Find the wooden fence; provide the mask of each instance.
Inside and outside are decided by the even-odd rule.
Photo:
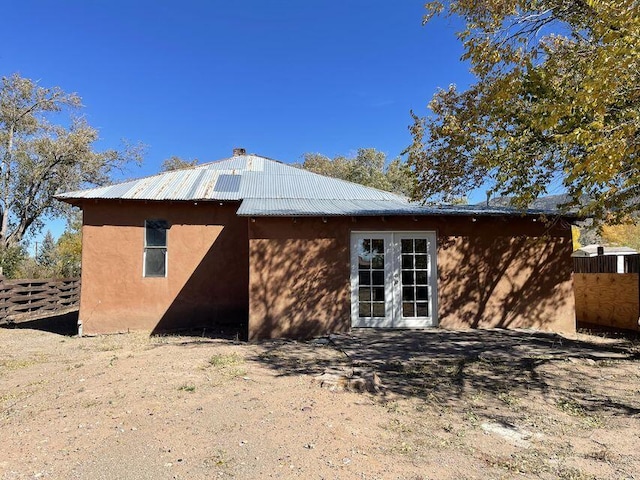
[[[579,328],[591,328],[640,331],[639,323],[640,317],[640,255],[633,254],[620,257],[613,255],[603,255],[585,258],[574,258],[574,274],[573,278],[576,310],[576,321]]]
[[[613,255],[603,255],[591,257],[573,257],[573,273],[640,273],[640,255],[634,254],[632,255],[623,255],[619,256]]]
[[[574,290],[575,294],[577,326],[587,328],[595,327],[639,331],[638,321],[640,314],[640,293],[639,274],[635,273],[574,273]]]
[[[60,315],[78,310],[79,304],[80,278],[66,278],[64,279],[18,279],[14,280],[4,279],[0,280],[0,323],[12,323],[43,318],[56,315]]]

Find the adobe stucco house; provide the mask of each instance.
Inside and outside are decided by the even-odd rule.
[[[396,195],[315,174],[239,150],[229,159],[119,184],[59,195],[59,199],[83,208],[82,290],[79,318],[85,334],[139,330],[155,332],[230,324],[246,327],[249,340],[273,337],[306,337],[358,327],[528,327],[559,331],[575,330],[574,300],[572,290],[571,233],[569,225],[559,221],[551,226],[538,221],[538,213],[472,206],[428,207],[413,204]]]

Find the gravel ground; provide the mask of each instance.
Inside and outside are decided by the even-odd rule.
[[[528,332],[482,331],[379,332],[369,330],[307,342],[277,341],[252,344],[194,336],[149,337],[140,333],[82,338],[31,328],[0,328],[0,479],[52,478],[115,479],[303,478],[316,479],[476,479],[497,478],[634,479],[640,471],[640,367],[634,342],[583,336],[566,337]]]

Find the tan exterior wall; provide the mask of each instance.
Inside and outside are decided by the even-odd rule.
[[[82,266],[82,285],[79,318],[86,334],[142,330],[158,332],[195,327],[211,328],[220,323],[246,324],[248,308],[248,257],[247,220],[236,216],[237,204],[161,202],[154,203],[134,202],[100,201],[83,204],[84,216]],[[144,223],[145,219],[162,219],[168,221],[170,227],[167,233],[168,265],[166,278],[143,278]]]
[[[575,332],[575,305],[572,280],[572,243],[570,227],[557,225],[549,229],[543,222],[535,222],[527,218],[492,218],[486,219],[478,218],[476,223],[464,218],[449,222],[441,228],[438,240],[438,274],[439,322],[443,328],[531,328],[561,332]]]
[[[551,227],[527,218],[495,218],[443,217],[391,218],[371,217],[345,218],[263,218],[249,219],[236,217],[236,204],[98,201],[84,204],[83,271],[80,316],[86,334],[139,330],[158,332],[194,327],[213,327],[223,323],[248,324],[249,338],[305,337],[350,329],[350,235],[352,231],[433,231],[437,232],[438,324],[445,328],[529,327],[559,331],[575,331],[575,311],[571,273],[571,233],[569,227]],[[143,278],[144,219],[168,220],[168,272],[166,278]]]
[[[350,298],[349,283],[350,274],[349,261],[349,243],[345,239],[344,221],[332,220],[325,224],[320,219],[297,219],[295,224],[292,219],[266,219],[260,218],[249,224],[250,235],[249,248],[250,267],[249,284],[250,307],[249,322],[249,340],[280,337],[303,338],[334,331],[346,331],[349,327]]]
[[[249,224],[249,339],[255,339],[284,336],[305,337],[350,329],[350,231],[436,231],[438,238],[437,268],[438,272],[438,322],[443,328],[488,327],[528,327],[558,331],[575,331],[575,310],[571,273],[571,232],[569,226],[548,226],[527,218],[478,218],[474,221],[468,217],[384,218],[379,217],[329,218],[325,222],[317,218],[255,218]]]

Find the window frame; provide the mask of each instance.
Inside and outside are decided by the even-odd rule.
[[[168,274],[168,241],[169,223],[163,219],[145,219],[144,223],[143,242],[143,267],[142,272],[143,278],[167,278]],[[164,274],[147,274],[147,252],[150,250],[157,250],[164,251]],[[165,234],[164,245],[148,245],[148,240],[147,236],[148,230],[148,223],[152,222],[164,223],[165,227],[164,230]]]

